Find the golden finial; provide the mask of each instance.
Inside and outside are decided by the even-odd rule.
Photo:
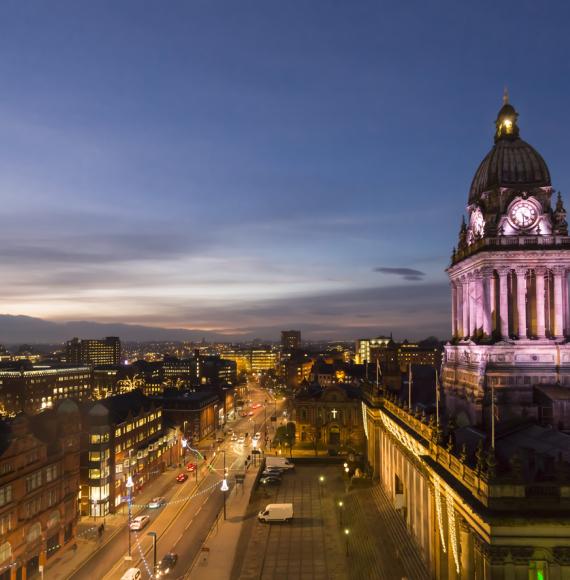
[[[503,95],[503,105],[504,105],[508,104],[509,100],[509,94],[507,86],[505,84]]]

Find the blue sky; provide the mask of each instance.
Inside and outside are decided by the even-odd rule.
[[[520,117],[521,136],[541,152],[550,167],[555,187],[565,192],[570,179],[567,139],[570,128],[570,49],[566,30],[570,9],[566,2],[405,2],[237,1],[100,2],[75,0],[67,2],[4,2],[0,7],[0,262],[2,270],[0,313],[29,315],[57,321],[88,319],[218,331],[228,335],[276,338],[279,328],[299,327],[311,338],[349,338],[393,332],[397,336],[449,335],[449,293],[445,271],[473,174],[492,143],[493,125],[505,83]]]

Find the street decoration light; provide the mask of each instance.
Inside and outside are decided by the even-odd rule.
[[[132,488],[134,487],[134,483],[131,475],[129,474],[127,478],[126,485],[127,490],[128,494],[128,529],[128,555],[127,559],[132,561],[131,548],[131,518],[132,514],[131,510],[132,498]],[[130,470],[130,455],[129,457],[129,472]]]
[[[227,518],[226,509],[226,494],[229,488],[227,481],[226,458],[226,454],[225,450],[222,450],[224,457],[223,470],[224,468],[224,477],[220,489],[223,494],[223,506],[224,520],[228,519]]]

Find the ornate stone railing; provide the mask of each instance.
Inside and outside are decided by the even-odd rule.
[[[527,249],[530,247],[539,247],[542,249],[547,249],[570,248],[570,236],[541,235],[527,236],[522,235],[520,236],[503,236],[482,238],[473,242],[465,248],[457,251],[452,260],[452,265],[468,257],[481,251],[496,250],[506,250]]]

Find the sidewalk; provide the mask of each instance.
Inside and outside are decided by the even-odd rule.
[[[233,487],[231,495],[228,499],[226,508],[227,518],[225,522],[223,518],[223,511],[219,516],[206,539],[202,548],[190,571],[184,578],[195,580],[226,580],[230,579],[243,521],[247,511],[253,487],[258,471],[257,469],[249,469],[246,473],[244,484]]]

